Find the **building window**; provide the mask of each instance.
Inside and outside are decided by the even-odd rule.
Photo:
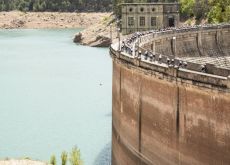
[[[144,8],[141,8],[140,11],[143,12],[144,10]]]
[[[128,17],[128,26],[133,26],[134,24],[134,17]]]
[[[155,12],[156,9],[154,8],[152,8],[152,12]]]
[[[129,12],[132,12],[133,10],[133,8],[131,8],[130,7]]]
[[[151,26],[156,26],[156,17],[151,17]]]
[[[145,17],[140,17],[140,26],[145,26]]]
[[[173,8],[169,6],[168,9],[167,13],[168,11],[168,13],[173,12]]]

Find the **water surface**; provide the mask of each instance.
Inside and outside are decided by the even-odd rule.
[[[111,80],[112,74],[111,60],[108,54],[108,49],[98,48],[93,48],[77,45],[72,42],[72,37],[77,30],[76,29],[68,30],[0,30],[0,131],[0,159],[7,157],[15,157],[13,158],[27,157],[40,160],[49,160],[51,154],[56,154],[59,160],[60,154],[63,150],[70,151],[72,147],[76,145],[80,148],[85,165],[92,165],[94,164],[107,165],[110,158],[111,128]]]

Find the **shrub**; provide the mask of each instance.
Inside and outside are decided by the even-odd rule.
[[[50,164],[52,165],[56,165],[57,163],[56,164],[56,159],[55,155],[52,155],[50,159]]]
[[[63,151],[61,155],[62,165],[66,165],[68,156],[67,152]]]
[[[70,155],[70,156],[69,160],[71,165],[83,165],[83,161],[81,159],[80,150],[76,147],[74,147],[71,152]]]

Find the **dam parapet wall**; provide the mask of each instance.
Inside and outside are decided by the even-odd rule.
[[[227,88],[230,88],[229,84],[230,74],[230,46],[227,44],[230,37],[230,24],[225,24],[221,25],[212,25],[188,27],[178,29],[174,28],[158,31],[143,32],[142,34],[136,34],[132,37],[120,43],[120,51],[118,51],[119,44],[112,45],[110,49],[111,53],[122,60],[145,69],[157,71],[176,78],[182,78],[194,81],[201,82]],[[200,53],[201,48],[199,48],[199,41],[201,36],[205,36],[202,38],[208,38],[206,42],[212,42],[213,38],[216,45],[216,49],[208,48],[218,53],[218,55],[208,54],[210,55]],[[178,56],[175,52],[181,52],[180,49],[184,50],[183,54]],[[219,44],[220,40],[225,41],[225,47]],[[186,39],[193,44],[181,44],[181,42],[186,43]],[[197,45],[196,49],[191,50],[192,45]],[[220,49],[228,53],[220,53],[219,47]],[[201,54],[198,57],[193,55],[197,53]],[[166,41],[170,44],[166,44],[162,40]],[[164,53],[168,51],[168,54]],[[217,40],[217,35],[219,40]]]

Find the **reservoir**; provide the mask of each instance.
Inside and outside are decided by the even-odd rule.
[[[85,165],[105,165],[110,164],[111,140],[111,106],[112,94],[111,90],[112,86],[112,65],[107,48],[94,48],[77,45],[72,42],[73,35],[80,30],[72,29],[57,30],[53,29],[51,30],[0,30],[0,132],[0,159],[11,158],[19,158],[30,157],[31,159],[49,161],[51,155],[55,154],[59,163],[61,151],[70,151],[75,146],[80,148],[83,161]]]

